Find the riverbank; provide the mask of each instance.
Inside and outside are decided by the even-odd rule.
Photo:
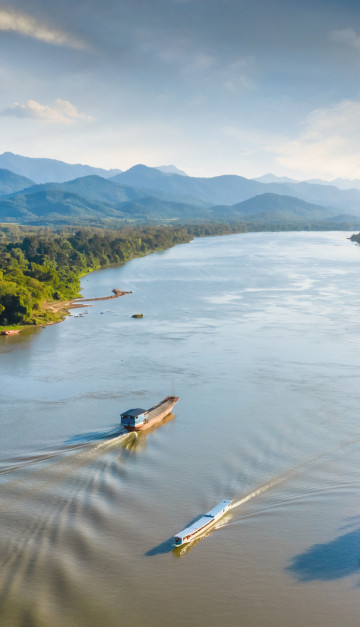
[[[0,336],[6,336],[15,335],[19,333],[30,326],[44,327],[59,323],[64,320],[69,313],[70,309],[82,308],[90,306],[92,302],[105,301],[118,298],[127,294],[131,294],[131,291],[125,291],[115,288],[112,295],[94,298],[79,298],[63,301],[50,301],[42,303],[42,309],[50,314],[52,319],[44,323],[33,325],[19,325],[18,327],[14,325],[7,327],[0,327]]]
[[[54,314],[61,316],[61,320],[48,323],[53,324],[61,321],[68,315],[70,309],[81,308],[91,306],[89,303],[100,301],[104,301],[117,298],[124,295],[132,293],[131,291],[125,291],[117,289],[113,289],[113,294],[108,296],[103,297],[91,298],[77,298],[65,301],[51,301],[43,304],[43,308],[48,311]],[[49,326],[47,325],[41,325],[44,326]]]
[[[115,265],[122,265],[132,259],[168,249],[177,244],[189,242],[195,236],[185,227],[177,226],[171,227],[157,226],[128,229],[116,232],[87,228],[72,233],[64,232],[48,232],[30,233],[20,241],[16,233],[4,233],[0,245],[0,330],[19,330],[33,326],[42,327],[62,321],[70,309],[90,302],[80,299],[80,279],[90,272]],[[120,289],[118,294],[99,298],[107,299],[123,295]]]

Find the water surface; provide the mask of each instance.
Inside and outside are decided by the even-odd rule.
[[[360,403],[360,249],[341,233],[265,233],[201,239],[83,278],[83,294],[89,298],[109,294],[114,287],[134,293],[75,311],[63,323],[0,340],[0,407],[2,442],[0,457],[0,616],[2,625],[71,626],[245,625],[249,626],[358,625],[360,609],[359,409]],[[148,407],[174,392],[181,397],[170,419],[150,432],[124,438],[119,425],[119,413],[130,407]],[[171,536],[224,498],[233,498],[235,506],[216,529],[181,553],[171,551]],[[131,319],[132,313],[144,313],[144,319]]]

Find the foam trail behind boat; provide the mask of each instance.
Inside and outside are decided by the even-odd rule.
[[[242,505],[252,499],[258,496],[276,486],[285,481],[288,475],[282,476],[277,478],[272,481],[270,481],[249,493],[240,499],[235,502],[231,504],[230,509],[233,509]]]
[[[291,469],[260,486],[240,499],[231,504],[230,510],[240,506],[244,504],[252,499],[277,486],[291,478],[301,473],[304,469],[309,467],[313,464],[317,464],[321,461],[328,459],[332,459],[335,453],[357,442],[357,440],[353,438],[341,444],[341,446],[337,447],[331,451],[317,455],[303,463]]]

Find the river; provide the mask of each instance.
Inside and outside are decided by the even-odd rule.
[[[0,339],[0,404],[1,429],[0,472],[0,622],[2,627],[183,626],[358,626],[360,611],[360,421],[360,250],[344,232],[299,233],[257,233],[205,238],[86,276],[82,281],[83,295],[89,298],[110,294],[114,287],[133,293],[74,311],[63,323]],[[119,414],[130,407],[149,407],[173,392],[181,397],[171,417],[150,432],[124,437],[119,426]],[[180,552],[172,551],[171,537],[224,498],[233,498],[234,507],[215,529]],[[133,313],[144,313],[143,319],[132,319]]]

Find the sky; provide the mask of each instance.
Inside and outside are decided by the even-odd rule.
[[[211,176],[233,174],[253,178],[269,172],[298,179],[321,178],[325,180],[360,178],[360,4],[353,0],[171,0],[63,0],[57,3],[46,0],[0,0],[0,153],[7,151],[33,157],[49,157],[69,162],[125,170],[138,163],[154,166],[174,164],[192,176]]]

